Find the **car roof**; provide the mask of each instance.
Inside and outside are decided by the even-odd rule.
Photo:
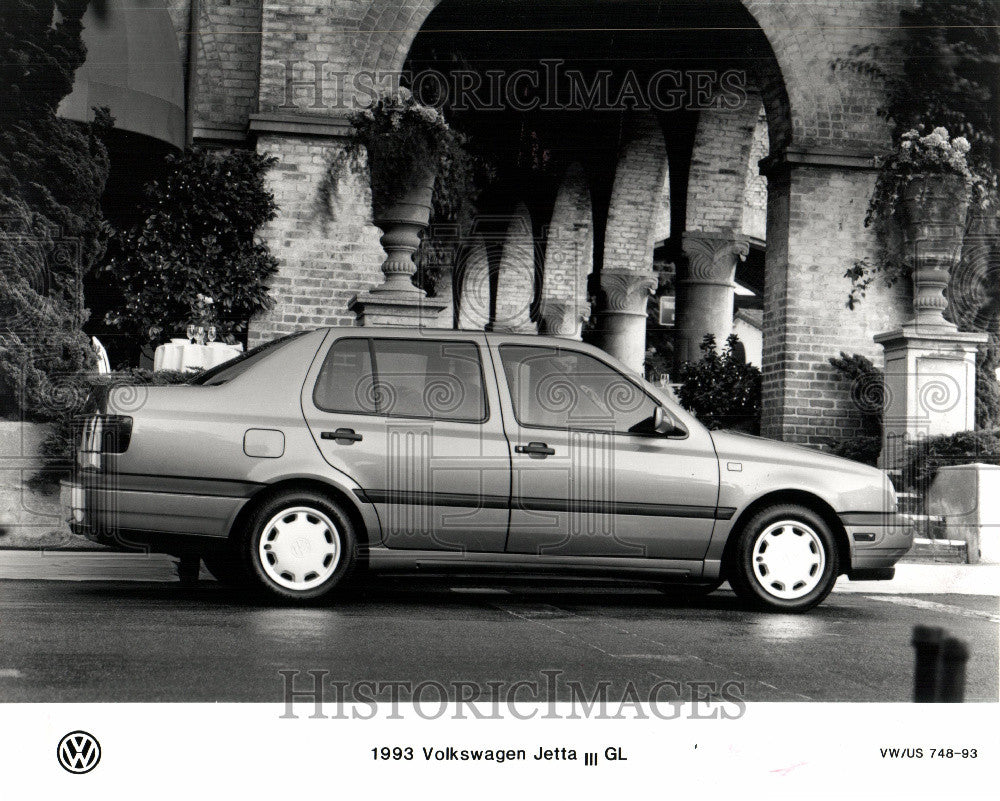
[[[330,326],[324,329],[338,335],[347,334],[359,336],[383,336],[395,338],[407,338],[450,339],[463,336],[485,336],[489,342],[495,344],[512,343],[530,345],[546,345],[555,347],[578,346],[588,350],[592,347],[580,341],[537,334],[523,334],[499,332],[488,332],[481,329],[457,329],[411,326]]]

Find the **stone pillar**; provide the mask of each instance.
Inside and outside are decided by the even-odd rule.
[[[904,457],[907,445],[921,438],[958,432],[975,428],[975,395],[977,346],[987,341],[986,333],[966,333],[944,327],[937,331],[908,324],[896,330],[875,336],[873,340],[885,349],[885,396],[881,466],[888,468],[898,467]]]
[[[602,317],[604,336],[603,349],[640,375],[643,371],[646,343],[647,302],[658,283],[656,274],[652,272],[608,269],[601,272],[600,279],[605,302]]]
[[[845,269],[857,259],[878,254],[873,231],[864,227],[864,214],[878,172],[869,156],[790,149],[767,160],[760,166],[768,181],[767,242],[765,258],[762,414],[762,436],[817,446],[855,435],[862,428],[864,412],[828,360],[841,352],[862,354],[878,364],[881,350],[872,337],[898,326],[910,312],[906,290],[901,281],[889,289],[881,282],[872,283],[860,309],[852,310],[846,306],[851,281],[843,277]]]
[[[700,345],[706,334],[713,334],[720,350],[732,330],[735,286],[734,278],[738,261],[744,260],[749,252],[749,240],[741,234],[721,233],[685,232],[682,239],[684,252],[689,262],[687,278],[682,280],[684,302],[678,312],[678,341],[675,353],[677,362],[696,361],[701,358]]]

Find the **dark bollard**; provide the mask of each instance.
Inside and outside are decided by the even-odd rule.
[[[911,643],[914,647],[916,652],[914,687],[914,702],[934,702],[937,698],[937,690],[942,642],[944,638],[944,630],[938,627],[914,626]]]
[[[958,703],[964,702],[966,663],[969,656],[969,650],[963,641],[948,636],[941,645],[941,668],[938,683],[938,698],[939,702]]]

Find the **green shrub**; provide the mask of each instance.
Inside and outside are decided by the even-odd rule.
[[[74,402],[68,396],[77,391],[77,376],[95,367],[96,355],[88,337],[77,327],[78,317],[59,297],[43,297],[24,282],[17,280],[12,282],[0,277],[0,294],[17,299],[19,306],[16,326],[0,328],[0,393],[4,416],[20,420],[48,422],[58,417],[65,404]]]
[[[931,437],[914,444],[908,454],[903,469],[902,484],[905,489],[925,493],[932,483],[940,467],[976,463],[997,464],[1000,460],[1000,428],[992,428]]]
[[[882,444],[882,436],[858,435],[858,436],[845,439],[832,441],[830,445],[830,453],[848,459],[870,465],[875,466],[881,452]]]
[[[761,374],[758,368],[742,360],[734,354],[735,345],[740,341],[734,333],[727,338],[726,347],[719,353],[714,336],[706,335],[700,347],[704,356],[697,362],[685,362],[677,371],[678,397],[683,407],[691,412],[709,429],[734,428],[758,434],[760,427],[761,403]]]
[[[221,152],[192,149],[181,155],[167,156],[167,176],[148,185],[142,211],[144,221],[132,230],[118,234],[112,242],[113,254],[100,273],[122,298],[121,304],[106,315],[107,324],[145,344],[156,345],[183,331],[194,320],[215,326],[220,337],[231,342],[245,331],[251,317],[274,306],[267,283],[277,270],[277,262],[257,233],[262,225],[275,217],[277,208],[272,193],[266,188],[265,175],[277,159],[248,151]]]
[[[829,362],[837,371],[843,381],[848,383],[848,390],[853,403],[860,413],[861,429],[857,434],[841,439],[830,439],[829,444],[830,453],[874,466],[881,451],[884,396],[884,374],[867,358],[858,354],[849,355],[842,351],[839,356],[830,358]]]
[[[57,116],[58,105],[73,87],[75,70],[84,62],[87,53],[80,34],[88,0],[30,0],[0,2],[0,414],[17,419],[47,420],[67,390],[67,376],[92,367],[95,355],[81,329],[87,318],[82,296],[82,279],[103,252],[108,230],[99,208],[109,169],[108,153],[102,139],[113,123],[106,110],[95,109],[95,123],[85,125]]]

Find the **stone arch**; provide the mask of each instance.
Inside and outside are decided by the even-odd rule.
[[[455,271],[455,283],[458,293],[458,328],[468,330],[484,330],[490,321],[490,271],[488,253],[485,243],[478,237],[473,237],[461,251]]]
[[[768,116],[771,152],[776,153],[793,143],[805,147],[825,147],[849,150],[874,150],[883,146],[888,127],[873,124],[873,116],[880,103],[877,90],[867,78],[848,71],[832,71],[831,64],[837,57],[849,57],[855,45],[887,44],[892,30],[886,24],[886,7],[873,3],[856,3],[847,8],[836,0],[821,0],[815,3],[776,3],[771,0],[741,0],[741,5],[763,32],[774,58],[757,62],[759,82]],[[787,109],[787,115],[781,114],[781,105]],[[782,130],[786,121],[787,116],[788,131]],[[779,98],[783,91],[787,100]]]
[[[540,313],[548,334],[576,339],[580,339],[582,322],[589,317],[590,310],[587,298],[587,282],[593,268],[593,214],[589,184],[584,169],[578,162],[574,162],[565,171],[557,192],[547,233],[542,284]]]
[[[493,330],[514,333],[537,333],[537,324],[532,320],[531,311],[535,299],[536,281],[535,245],[530,213],[525,203],[518,201],[515,206],[506,227],[497,273],[497,287],[492,324]]]
[[[668,177],[667,154],[663,131],[656,117],[651,112],[632,117],[616,167],[606,225],[602,270],[650,271],[652,267],[654,236],[661,196]]]
[[[762,105],[759,94],[755,92],[747,94],[747,102],[737,109],[711,109],[700,112],[692,152],[688,184],[685,231],[699,231],[741,231],[743,226],[744,198],[747,181],[748,164]]]
[[[743,195],[743,205],[741,229],[742,233],[754,239],[762,241],[766,241],[767,185],[766,178],[760,174],[759,162],[769,155],[768,123],[765,110],[762,104],[758,109],[757,118],[752,135],[746,167]]]

